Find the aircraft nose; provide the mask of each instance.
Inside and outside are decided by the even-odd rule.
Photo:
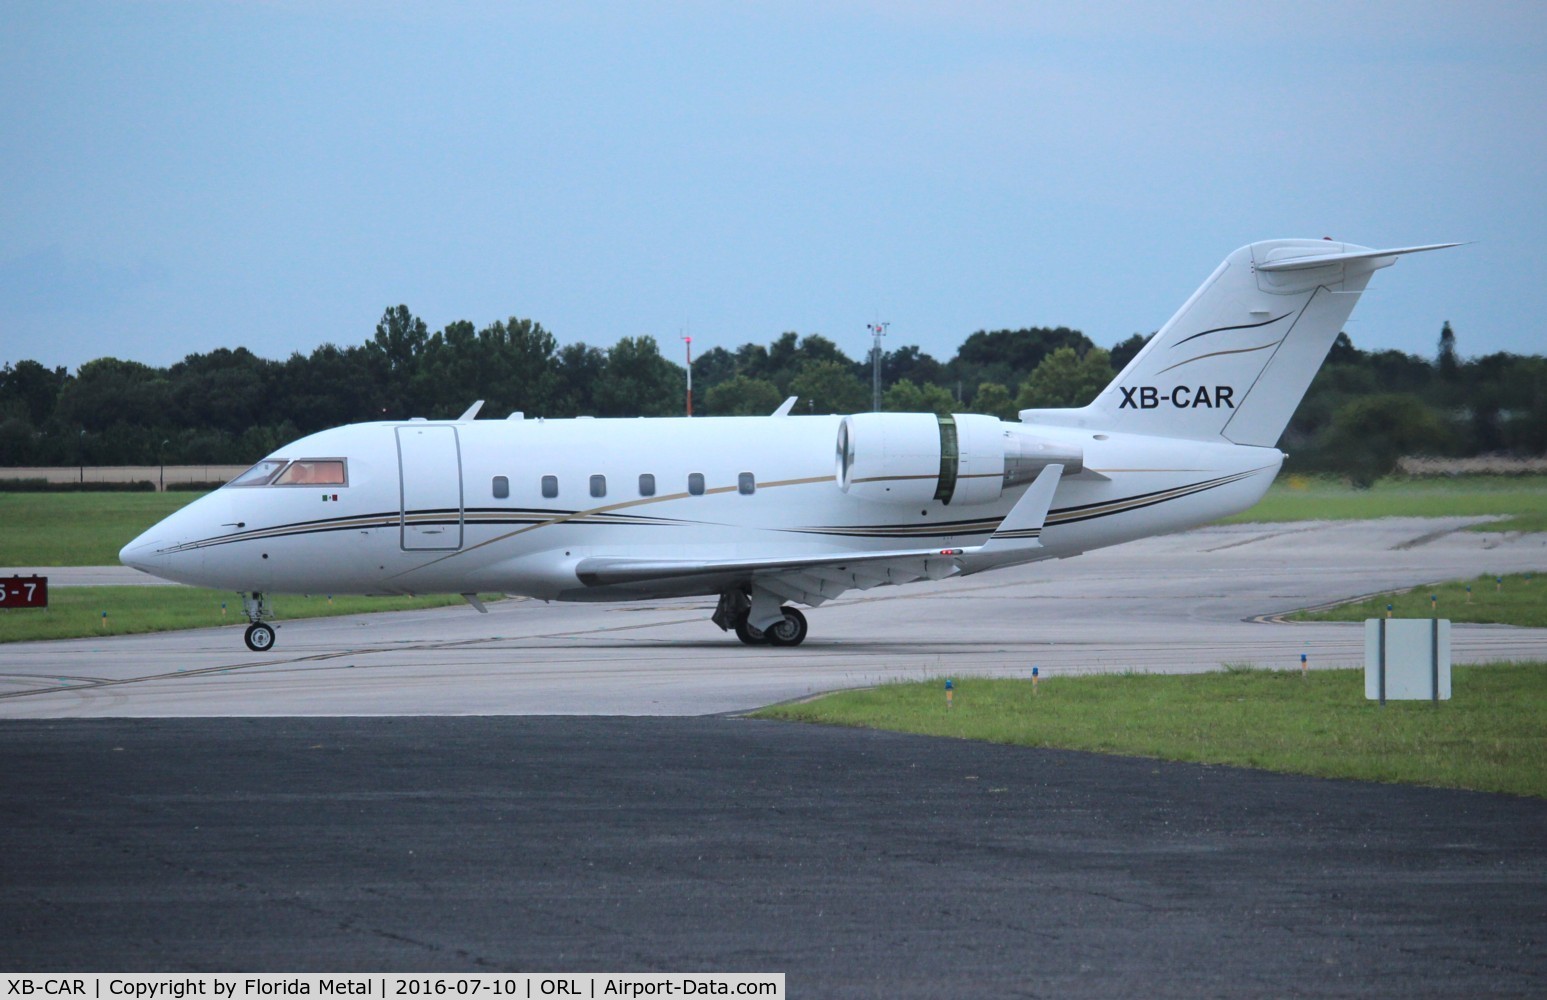
[[[131,541],[119,551],[119,559],[126,566],[170,581],[198,586],[203,585],[204,554],[202,549],[189,547],[176,532],[158,530],[154,528]]]
[[[142,533],[123,547],[117,556],[123,565],[145,572],[154,573],[155,567],[164,557],[158,551],[161,544],[153,530]]]
[[[204,585],[205,553],[199,542],[221,532],[220,523],[230,519],[223,499],[217,499],[212,495],[203,498],[173,513],[147,529],[124,546],[119,553],[120,562],[126,566],[172,581],[198,586]]]

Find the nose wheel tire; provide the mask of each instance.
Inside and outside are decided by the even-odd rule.
[[[272,627],[264,623],[256,623],[249,626],[244,636],[246,644],[251,651],[258,652],[265,652],[273,647],[275,640],[275,632]]]

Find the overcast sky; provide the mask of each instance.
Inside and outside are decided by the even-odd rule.
[[[0,36],[0,358],[72,367],[105,354],[164,366],[192,352],[244,345],[267,358],[366,341],[385,307],[404,302],[435,330],[454,320],[536,319],[562,340],[608,346],[621,336],[651,334],[678,360],[685,330],[702,350],[770,340],[785,330],[827,335],[857,359],[868,349],[867,322],[890,321],[889,347],[915,343],[944,360],[973,330],[1037,325],[1077,327],[1102,346],[1159,327],[1232,249],[1261,238],[1324,236],[1380,247],[1465,239],[1473,245],[1404,259],[1378,275],[1347,328],[1357,345],[1432,355],[1442,321],[1454,324],[1461,353],[1546,352],[1547,3],[1425,2],[1078,4],[920,2],[738,3],[76,3],[11,0]]]

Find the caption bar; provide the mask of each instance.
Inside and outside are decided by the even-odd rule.
[[[786,976],[782,973],[709,973],[421,974],[412,975],[226,974],[27,974],[5,975],[6,987],[0,1000],[70,998],[85,1000],[188,1000],[193,997],[214,1000],[256,1000],[295,997],[366,997],[375,1000],[407,1000],[411,998],[546,998],[747,997],[784,998]]]

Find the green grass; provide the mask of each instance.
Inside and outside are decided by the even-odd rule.
[[[240,597],[233,593],[176,586],[112,586],[104,587],[50,587],[48,609],[0,609],[0,643],[23,641],[140,633],[245,624]],[[284,620],[439,607],[463,603],[461,596],[449,595],[418,597],[336,597],[271,595],[270,604],[278,617]],[[483,595],[485,603],[500,599],[500,595]]]
[[[1327,608],[1297,612],[1287,617],[1297,621],[1361,621],[1385,616],[1388,602],[1395,618],[1425,618],[1438,616],[1455,622],[1505,624],[1529,627],[1547,627],[1547,578],[1540,574],[1510,574],[1505,576],[1483,575],[1471,580],[1451,581],[1368,598]]]
[[[1286,475],[1274,484],[1262,501],[1246,512],[1224,519],[1222,523],[1249,523],[1306,520],[1335,520],[1368,519],[1393,516],[1418,517],[1501,515],[1507,520],[1482,526],[1477,531],[1547,531],[1547,476],[1474,476],[1427,479],[1393,477],[1381,480],[1369,489],[1356,489],[1333,479]]]
[[[835,693],[810,702],[772,707],[756,714],[760,717],[872,728],[1015,744],[1248,767],[1318,776],[1450,787],[1547,797],[1547,662],[1452,668],[1453,696],[1447,703],[1391,702],[1384,707],[1364,699],[1362,670],[1272,671],[1241,669],[1194,675],[1110,675],[1043,679],[1038,690],[1027,680],[955,679],[954,706],[947,708],[941,680]]]
[[[118,565],[118,551],[133,538],[169,514],[201,496],[188,492],[152,493],[0,493],[0,567],[43,566]]]

